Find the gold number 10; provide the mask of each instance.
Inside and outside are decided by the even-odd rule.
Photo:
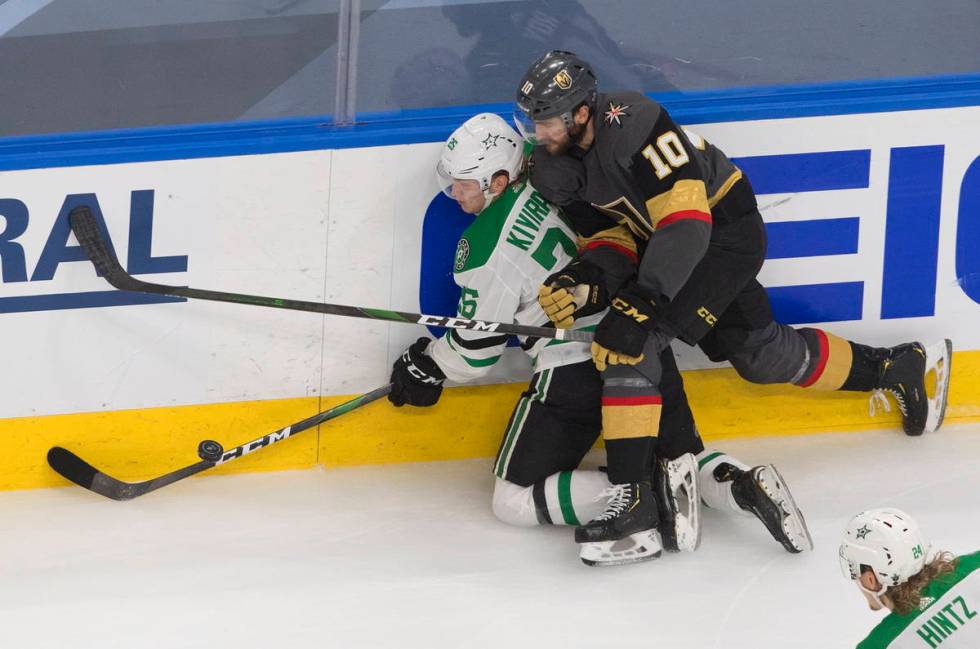
[[[658,179],[663,179],[671,173],[673,168],[678,168],[689,161],[689,157],[675,131],[670,131],[657,138],[657,148],[663,156],[659,155],[652,145],[648,144],[642,151],[642,155],[650,161]],[[663,162],[665,157],[667,162]]]

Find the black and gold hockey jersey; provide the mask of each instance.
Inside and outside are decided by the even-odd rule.
[[[755,199],[740,170],[718,149],[694,133],[679,127],[659,104],[636,92],[599,94],[596,109],[594,142],[587,152],[575,147],[566,155],[552,156],[542,147],[534,148],[531,180],[545,197],[561,206],[571,218],[579,234],[583,253],[599,248],[614,248],[640,262],[637,276],[644,287],[669,300],[679,291],[711,242],[724,245],[723,226],[755,208]]]

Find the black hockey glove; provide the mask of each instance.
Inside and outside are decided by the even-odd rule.
[[[413,406],[424,407],[435,405],[440,398],[445,375],[432,358],[424,353],[431,339],[421,337],[405,351],[393,365],[391,377],[392,389],[387,398],[394,405],[398,407],[408,404]]]
[[[608,365],[622,364],[635,365],[643,359],[643,348],[651,332],[656,328],[658,313],[656,303],[652,295],[634,282],[630,282],[619,291],[613,299],[608,312],[597,326],[591,348],[592,356],[597,369],[604,371]]]
[[[538,301],[545,313],[557,328],[570,328],[574,323],[575,319],[600,312],[608,306],[609,302],[602,269],[598,266],[586,260],[576,259],[560,271],[546,278],[539,290]]]

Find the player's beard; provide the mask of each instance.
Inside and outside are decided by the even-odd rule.
[[[565,137],[560,141],[556,141],[545,147],[551,155],[565,155],[574,146],[580,146],[582,140],[586,131],[586,125],[574,123],[567,129]]]

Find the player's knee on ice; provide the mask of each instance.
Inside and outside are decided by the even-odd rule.
[[[492,508],[495,516],[504,523],[521,527],[531,527],[543,524],[568,525],[584,524],[599,514],[605,503],[600,496],[610,485],[604,473],[590,470],[575,470],[556,473],[530,486],[524,487],[500,478],[496,478],[492,501]]]
[[[494,515],[503,522],[512,525],[522,527],[531,527],[539,524],[533,500],[532,487],[523,487],[496,477],[492,500],[492,507]]]

